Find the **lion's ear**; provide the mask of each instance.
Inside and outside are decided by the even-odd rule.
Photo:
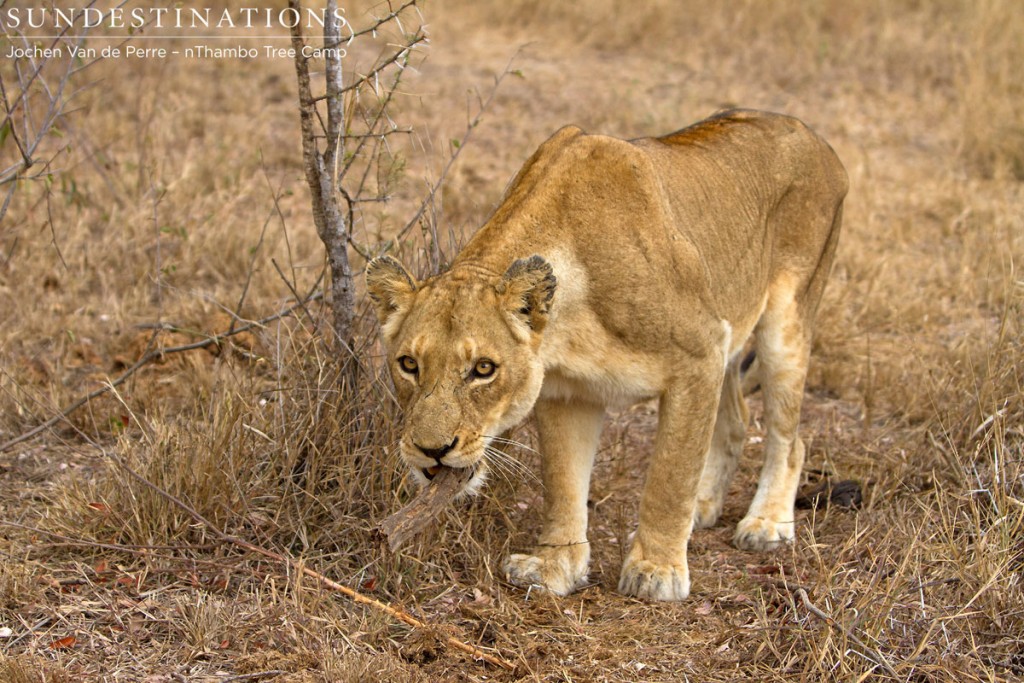
[[[509,313],[523,321],[536,333],[540,333],[546,324],[557,283],[552,266],[538,254],[525,259],[519,259],[512,263],[504,275],[498,287],[498,292]]]
[[[368,293],[375,306],[379,322],[382,328],[386,327],[396,314],[404,315],[412,301],[417,288],[413,279],[402,265],[396,260],[388,256],[383,256],[372,260],[367,264],[365,277]]]

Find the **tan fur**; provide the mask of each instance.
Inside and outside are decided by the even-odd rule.
[[[367,268],[368,289],[376,304],[398,394],[407,414],[400,452],[415,473],[437,464],[477,469],[471,487],[484,480],[491,440],[535,411],[539,427],[545,501],[543,530],[533,554],[511,556],[504,568],[511,581],[566,594],[585,582],[590,554],[586,536],[588,483],[606,406],[659,398],[660,415],[654,453],[642,494],[639,527],[622,570],[619,587],[624,593],[652,599],[681,600],[690,593],[686,551],[692,527],[714,525],[744,442],[747,414],[740,391],[739,354],[751,334],[756,340],[759,379],[765,395],[766,457],[756,495],[734,538],[739,547],[769,549],[794,537],[793,503],[805,450],[797,432],[813,322],[835,251],[847,181],[845,170],[829,146],[795,118],[750,111],[729,111],[663,138],[625,141],[564,128],[542,145],[518,174],[500,207],[444,274],[416,283],[394,259],[376,259]],[[472,370],[481,359],[494,361],[494,374],[482,379]],[[406,355],[418,369],[412,375],[398,365]]]

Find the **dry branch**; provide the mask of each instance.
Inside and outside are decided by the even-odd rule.
[[[457,469],[442,466],[428,486],[424,487],[412,500],[378,525],[377,532],[387,543],[392,552],[396,551],[430,524],[460,492],[471,474],[469,468]]]
[[[231,337],[265,325],[288,316],[297,309],[302,308],[308,303],[321,298],[322,294],[317,292],[278,313],[236,328],[232,328],[225,332],[212,335],[203,340],[184,345],[162,348],[153,348],[153,344],[160,331],[168,328],[162,325],[154,333],[144,353],[126,370],[116,378],[87,394],[73,401],[55,415],[31,429],[7,441],[0,444],[0,453],[28,440],[51,428],[94,399],[106,394],[125,382],[144,366],[170,355],[205,348],[216,345]]]

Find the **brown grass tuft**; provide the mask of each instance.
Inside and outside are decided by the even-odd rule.
[[[37,658],[25,656],[9,657],[0,653],[0,679],[8,683],[64,683],[71,680],[62,669],[50,663],[46,663]]]

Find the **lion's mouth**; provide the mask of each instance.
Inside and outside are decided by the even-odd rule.
[[[432,480],[441,470],[441,466],[437,465],[432,467],[421,469],[424,475],[428,480]]]

